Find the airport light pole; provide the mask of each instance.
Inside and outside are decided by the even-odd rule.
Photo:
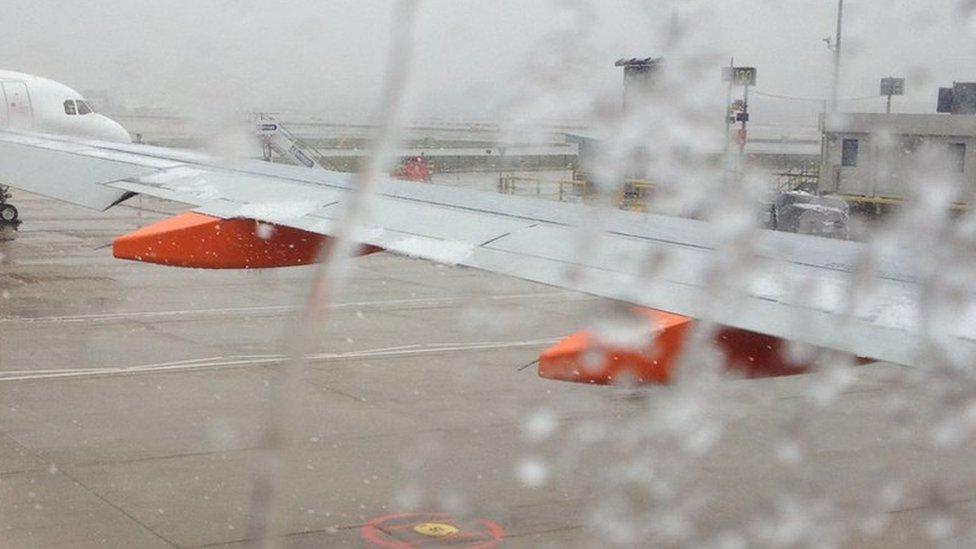
[[[730,134],[730,129],[732,122],[732,111],[731,107],[734,82],[732,77],[732,73],[734,69],[734,56],[730,60],[728,71],[728,76],[726,79],[728,83],[725,118],[725,144],[724,153],[727,157],[729,148]]]
[[[833,67],[834,71],[833,78],[833,83],[831,109],[832,112],[836,112],[838,108],[839,94],[839,85],[841,58],[842,32],[843,6],[844,0],[838,0],[838,4],[836,30],[835,40],[833,46],[833,51],[834,55],[833,62]]]
[[[726,144],[725,149],[727,168],[731,168],[731,157],[729,149],[728,131],[733,123],[741,122],[741,127],[738,132],[739,156],[738,154],[739,163],[738,170],[744,164],[745,146],[747,139],[747,123],[749,119],[748,105],[749,87],[756,84],[757,71],[755,67],[738,67],[734,65],[734,60],[730,60],[730,67],[722,68],[723,79],[729,82],[729,98],[731,98],[731,91],[733,86],[738,85],[744,87],[743,99],[727,106],[726,115]]]

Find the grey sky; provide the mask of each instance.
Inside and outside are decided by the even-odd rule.
[[[110,89],[137,105],[149,103],[204,110],[234,104],[264,108],[289,108],[355,116],[371,110],[380,80],[392,10],[387,0],[333,0],[278,2],[246,0],[108,0],[87,4],[40,0],[32,2],[6,2],[0,26],[6,43],[1,66],[47,76],[84,90]],[[475,117],[497,98],[514,89],[539,44],[561,24],[562,2],[554,0],[422,0],[415,79],[420,113]],[[976,40],[966,19],[956,9],[964,0],[847,0],[847,46],[842,96],[857,97],[877,94],[877,79],[888,74],[909,76],[909,95],[897,104],[902,110],[933,111],[936,87],[958,80],[976,80]],[[719,2],[683,1],[680,12],[701,45],[719,60],[734,54],[739,62],[760,67],[760,91],[807,97],[825,97],[829,90],[830,55],[821,39],[833,33],[835,0],[728,0]],[[617,57],[655,55],[661,51],[674,1],[591,1],[593,26],[586,65],[578,69],[597,88],[610,91],[620,87],[620,73],[611,64]],[[753,105],[756,118],[766,122],[808,120],[818,105],[756,97]],[[847,105],[853,110],[879,109],[881,100]]]

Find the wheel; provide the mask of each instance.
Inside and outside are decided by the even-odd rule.
[[[18,218],[18,211],[13,205],[4,203],[5,204],[0,204],[0,221],[11,223],[15,222]]]

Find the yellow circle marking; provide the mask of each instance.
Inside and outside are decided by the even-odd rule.
[[[414,526],[413,529],[416,533],[426,536],[433,537],[444,537],[456,534],[460,531],[458,528],[450,524],[442,523],[427,522],[425,523],[420,523]]]

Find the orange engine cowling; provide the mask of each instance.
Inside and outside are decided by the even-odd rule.
[[[220,269],[245,269],[293,266],[314,263],[322,246],[329,237],[293,228],[270,224],[264,224],[251,219],[221,219],[192,212],[188,212],[144,227],[132,233],[116,238],[113,243],[113,255],[118,258],[182,267]],[[377,248],[367,247],[360,250],[360,254],[376,252]]]
[[[595,384],[631,383],[636,384],[667,384],[672,380],[695,319],[652,309],[638,308],[634,312],[646,318],[650,325],[650,333],[656,335],[641,348],[620,348],[600,342],[585,330],[575,333],[542,352],[539,358],[538,373],[541,377],[565,381]],[[740,377],[757,378],[808,373],[816,364],[793,360],[786,351],[787,341],[777,337],[729,327],[719,327],[712,338],[715,349],[721,353],[726,371]],[[861,358],[857,362],[863,364],[873,360]]]

